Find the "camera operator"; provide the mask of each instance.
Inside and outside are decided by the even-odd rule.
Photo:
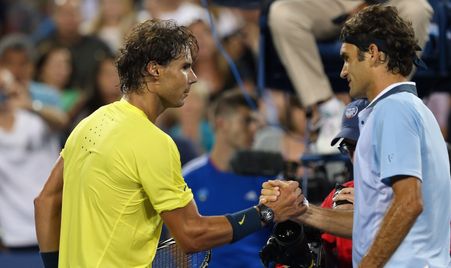
[[[355,149],[360,132],[359,127],[358,113],[368,105],[368,101],[365,99],[359,99],[348,104],[343,114],[342,121],[341,130],[331,142],[332,147],[340,141],[339,148],[340,152],[348,156],[353,162]],[[326,267],[329,268],[335,267],[342,268],[352,268],[352,240],[346,238],[338,237],[328,233],[322,234],[323,246],[325,254]],[[354,197],[354,181],[350,180],[341,185],[339,185],[326,197],[321,206],[325,208],[342,209],[353,209]]]

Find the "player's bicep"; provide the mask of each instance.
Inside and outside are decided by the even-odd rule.
[[[50,174],[48,179],[45,184],[40,194],[40,195],[47,196],[61,196],[63,191],[63,181],[64,183],[63,177],[64,161],[62,157],[60,156],[57,160]]]

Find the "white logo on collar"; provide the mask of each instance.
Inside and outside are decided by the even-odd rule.
[[[349,119],[355,116],[356,114],[357,116],[358,111],[358,107],[352,106],[354,107],[350,107],[346,109],[345,113],[345,117]]]

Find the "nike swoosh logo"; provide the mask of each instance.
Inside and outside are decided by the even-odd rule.
[[[244,215],[242,219],[238,222],[240,226],[241,225],[244,223],[246,215]]]

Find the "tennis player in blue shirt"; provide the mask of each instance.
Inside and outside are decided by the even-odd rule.
[[[359,12],[346,22],[341,33],[342,40],[341,55],[344,61],[341,76],[348,81],[352,98],[367,97],[370,102],[369,106],[359,113],[360,127],[360,136],[354,156],[355,193],[354,210],[344,211],[322,209],[311,205],[305,214],[294,219],[340,236],[353,237],[353,267],[423,268],[428,267],[450,267],[450,255],[451,185],[449,161],[445,142],[436,120],[431,112],[418,97],[415,84],[406,80],[414,66],[422,63],[416,56],[418,48],[411,24],[400,18],[394,7],[371,6]],[[278,192],[274,187],[283,182],[272,182],[264,183],[262,200],[268,202],[275,199]]]

